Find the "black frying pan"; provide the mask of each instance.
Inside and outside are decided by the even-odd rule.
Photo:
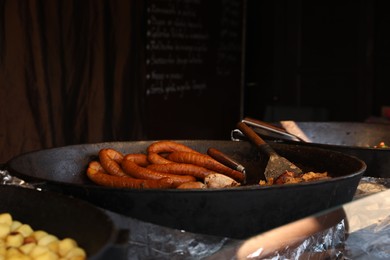
[[[117,231],[111,219],[103,211],[84,201],[67,197],[60,194],[47,191],[40,191],[33,189],[17,187],[17,186],[0,185],[0,213],[10,213],[14,219],[29,225],[35,230],[43,230],[54,235],[61,239],[68,237],[75,239],[81,248],[85,249],[89,259],[103,259],[104,255],[113,244],[117,235]]]
[[[306,171],[314,170],[320,172],[327,171],[334,177],[330,180],[303,184],[262,187],[255,185],[236,188],[208,190],[137,190],[106,188],[94,185],[87,178],[85,174],[88,163],[95,158],[100,149],[110,147],[125,153],[134,153],[145,152],[152,141],[139,141],[135,142],[119,142],[77,145],[43,150],[24,154],[14,158],[7,163],[7,169],[10,173],[28,181],[41,182],[45,188],[72,195],[84,199],[104,208],[145,221],[192,232],[236,238],[245,238],[328,208],[351,201],[361,177],[366,168],[364,162],[356,158],[337,152],[298,145],[280,144],[272,143],[273,148],[281,155],[294,162]],[[211,147],[216,148],[242,163],[246,168],[249,184],[259,180],[262,164],[256,148],[247,142],[195,140],[193,141],[177,141],[204,153]]]
[[[364,175],[374,177],[386,178],[390,177],[390,148],[384,149],[378,149],[373,147],[383,141],[390,146],[390,124],[350,122],[307,122],[281,121],[274,124],[279,127],[286,128],[289,132],[296,133],[303,133],[307,137],[309,141],[301,144],[308,146],[334,150],[358,157],[364,161],[367,165],[367,169]],[[257,128],[254,130],[264,137],[268,137],[271,139],[279,139],[283,140],[287,143],[296,143],[299,141],[290,140],[286,140],[286,136],[276,134],[264,128]]]

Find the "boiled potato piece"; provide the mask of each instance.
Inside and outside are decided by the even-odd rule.
[[[58,239],[57,237],[53,235],[48,234],[45,236],[41,237],[38,241],[38,245],[46,246],[52,242],[57,241]]]
[[[55,253],[49,250],[45,252],[44,253],[34,257],[34,260],[55,260],[59,259],[59,256]]]
[[[22,234],[18,233],[12,233],[8,235],[5,240],[7,248],[8,247],[12,247],[16,248],[21,246],[22,245],[23,245],[24,238],[23,238]]]
[[[75,247],[73,248],[67,253],[65,257],[68,258],[78,257],[80,256],[85,257],[86,255],[85,251],[82,249],[78,247]]]
[[[4,239],[11,231],[11,229],[10,225],[4,223],[0,223],[0,239]]]
[[[32,234],[33,232],[33,230],[30,225],[26,224],[22,224],[22,225],[18,227],[15,231],[22,234],[24,238],[25,237],[26,237]]]
[[[20,252],[21,251],[26,255],[30,254],[30,253],[33,249],[34,247],[35,249],[36,245],[35,243],[28,243],[26,244],[25,244],[19,247]]]
[[[77,247],[77,245],[76,241],[70,238],[66,238],[59,242],[59,247],[58,249],[60,256],[64,256],[72,249],[76,247]]]
[[[0,214],[0,223],[4,224],[11,225],[13,220],[11,214],[7,213],[2,213],[4,214]]]
[[[74,239],[70,238],[59,239],[58,237],[43,230],[35,230],[28,224],[13,219],[10,213],[0,213],[0,260],[55,260],[59,259],[63,260],[67,259],[72,260],[84,260],[87,258],[85,250],[79,247],[77,243]]]
[[[36,230],[38,231],[34,231],[32,234],[33,237],[38,241],[43,237],[48,235],[49,234],[45,231],[41,230]]]
[[[14,231],[22,225],[22,223],[20,221],[14,220],[11,225],[11,231]]]

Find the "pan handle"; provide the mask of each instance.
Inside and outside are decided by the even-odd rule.
[[[244,133],[244,135],[258,147],[261,148],[268,144],[254,131],[244,122],[242,121],[238,123],[237,126],[242,133]]]
[[[245,174],[245,167],[238,162],[234,160],[227,155],[215,148],[211,147],[207,150],[207,154],[219,162],[233,169],[241,172]]]

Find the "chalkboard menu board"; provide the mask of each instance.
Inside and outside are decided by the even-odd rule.
[[[244,5],[242,0],[147,0],[145,5],[144,48],[143,87],[145,95],[144,102],[145,107],[143,115],[144,129],[148,139],[230,139],[230,131],[241,117],[243,36]]]

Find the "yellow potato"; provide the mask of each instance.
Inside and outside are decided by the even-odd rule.
[[[76,241],[70,238],[65,238],[59,242],[59,246],[58,251],[60,256],[64,256],[73,248],[77,247],[77,245]]]
[[[4,224],[11,225],[11,224],[13,220],[11,214],[7,213],[3,213],[1,214],[0,215],[0,223]]]
[[[21,246],[23,243],[24,239],[22,235],[23,234],[17,233],[11,233],[11,234],[7,236],[5,242],[7,247],[12,247],[16,248]]]
[[[35,257],[34,256],[34,260],[55,260],[59,259],[58,255],[51,251],[46,251],[46,252]]]
[[[45,231],[41,230],[36,230],[38,231],[34,231],[32,235],[37,241],[43,237],[49,234]]]
[[[47,245],[48,248],[52,251],[57,253],[58,255],[59,249],[59,245],[60,241],[58,239],[54,241],[53,241],[48,244]]]
[[[15,231],[16,231],[22,234],[24,238],[25,237],[26,237],[32,234],[33,232],[33,230],[30,225],[26,224],[22,224],[22,225],[18,227]]]
[[[12,247],[10,248],[8,248],[6,252],[6,256],[8,260],[11,257],[20,257],[24,255],[16,248]]]
[[[11,231],[10,225],[4,223],[0,223],[0,239],[4,239]]]
[[[14,254],[16,255],[7,256],[7,258],[5,259],[10,260],[31,260],[31,258],[25,255],[21,254]]]
[[[0,246],[0,256],[5,256],[6,252],[7,251],[5,246]]]
[[[85,260],[86,259],[85,256],[73,256],[65,259],[72,260]]]
[[[82,260],[86,260],[86,253],[84,249],[80,248],[75,240],[71,238],[67,238],[60,240],[58,237],[43,230],[34,231],[32,227],[29,224],[25,224],[13,219],[11,215],[7,213],[2,213],[0,216],[0,260],[58,260],[56,259]]]
[[[49,234],[48,235],[41,237],[38,241],[38,245],[46,246],[52,242],[55,241],[59,240],[58,239],[56,236]]]
[[[33,257],[34,258],[45,253],[50,250],[47,247],[38,245],[34,247],[29,254],[29,256]]]
[[[11,231],[14,231],[22,225],[22,223],[20,221],[14,220],[11,225]]]
[[[67,253],[65,257],[68,258],[79,256],[81,256],[85,257],[86,255],[85,251],[81,248],[80,247],[77,247],[73,248]]]
[[[23,252],[26,255],[30,254],[30,253],[36,245],[35,243],[29,243],[25,244],[19,247],[19,250]]]

